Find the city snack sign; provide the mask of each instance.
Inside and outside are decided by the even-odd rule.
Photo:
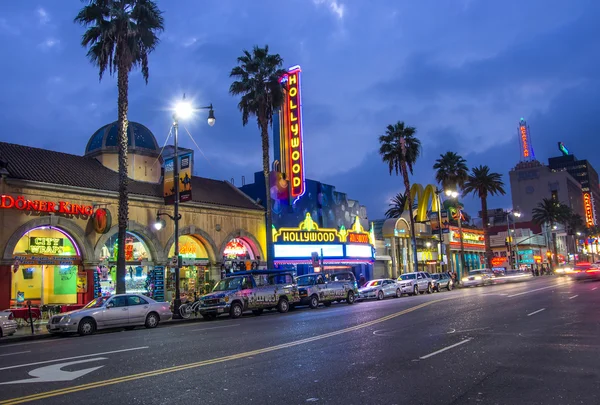
[[[91,216],[94,212],[94,207],[90,205],[82,205],[64,201],[52,202],[54,201],[36,200],[29,200],[22,196],[15,197],[8,195],[2,195],[0,199],[0,208],[5,209],[15,209],[23,211],[27,211],[43,213],[57,213],[73,215]]]
[[[300,79],[301,70],[300,66],[294,66],[283,75],[280,80],[285,89],[285,98],[283,108],[284,131],[288,148],[288,160],[287,175],[289,179],[291,198],[297,199],[303,195],[305,191],[305,175],[303,149],[302,105]]]
[[[334,243],[367,244],[374,244],[372,232],[366,232],[360,223],[360,218],[356,217],[352,228],[348,231],[343,225],[340,229],[330,228],[319,228],[317,224],[313,221],[311,214],[307,213],[304,220],[299,224],[298,228],[281,228],[279,229],[273,228],[273,243]]]
[[[29,249],[32,254],[55,255],[59,255],[63,253],[64,238],[42,237],[30,237],[30,244]]]

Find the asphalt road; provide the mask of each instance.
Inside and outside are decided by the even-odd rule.
[[[0,345],[0,405],[35,402],[47,404],[179,404],[183,403],[214,404],[405,404],[600,404],[599,368],[600,352],[600,283],[576,283],[564,278],[540,277],[524,283],[469,289],[349,305],[337,304],[329,308],[299,309],[284,315],[272,311],[259,317],[249,315],[237,320],[222,319],[166,326],[151,330],[120,331],[85,337],[75,337]]]

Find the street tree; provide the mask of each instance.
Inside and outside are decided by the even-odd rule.
[[[111,75],[117,74],[118,102],[118,163],[119,183],[117,267],[116,293],[125,293],[125,243],[128,220],[128,139],[127,135],[128,119],[128,101],[129,75],[132,70],[139,67],[146,84],[149,77],[149,55],[159,43],[158,34],[164,30],[164,21],[161,12],[153,0],[89,0],[73,20],[86,28],[81,40],[81,45],[88,50],[87,55],[91,63],[99,69],[99,77],[101,81],[106,70]]]

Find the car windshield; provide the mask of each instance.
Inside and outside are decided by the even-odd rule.
[[[297,282],[298,286],[308,286],[316,284],[316,276],[302,276],[297,278]]]
[[[84,308],[97,308],[101,307],[105,304],[109,297],[99,297],[89,302],[86,306],[85,304]]]
[[[436,279],[440,279],[441,277],[441,275],[439,274],[433,274],[432,273],[431,278]]]
[[[400,276],[401,279],[404,280],[412,280],[416,279],[416,274],[412,273],[413,274],[405,274]]]
[[[369,282],[364,286],[369,287],[373,287],[378,286],[382,284],[382,281],[380,280],[374,280]]]
[[[220,281],[219,282],[213,289],[213,291],[227,291],[240,289],[243,281],[245,279],[242,277],[229,277],[231,278],[226,278]]]

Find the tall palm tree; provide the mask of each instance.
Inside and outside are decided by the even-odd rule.
[[[469,174],[465,159],[461,156],[454,152],[449,151],[440,155],[433,167],[436,171],[436,180],[443,189],[452,189],[457,190],[462,188],[467,180]]]
[[[283,60],[279,54],[269,54],[269,48],[267,44],[263,49],[255,45],[251,54],[248,50],[243,50],[243,55],[237,58],[238,65],[231,70],[230,77],[235,78],[229,89],[230,94],[234,96],[241,95],[238,107],[242,114],[242,122],[245,127],[251,115],[256,117],[258,126],[261,132],[263,173],[265,180],[266,194],[265,205],[266,211],[267,259],[268,267],[273,269],[272,236],[272,216],[269,174],[270,170],[269,143],[269,127],[272,123],[274,114],[283,102],[283,91],[278,79],[286,72],[282,68]]]
[[[408,175],[409,171],[413,175],[413,167],[421,153],[421,141],[415,136],[416,130],[414,127],[406,126],[404,122],[398,121],[396,124],[387,126],[385,134],[379,137],[380,147],[379,152],[382,158],[383,162],[388,164],[390,176],[394,171],[396,175],[401,174],[404,180],[405,192],[407,199],[408,207],[413,208],[413,200],[410,191],[410,180]],[[415,225],[413,211],[411,208],[409,218],[410,218],[411,238],[412,242],[414,271],[418,271],[417,252]]]
[[[490,171],[489,166],[481,166],[473,167],[464,186],[463,191],[464,195],[469,194],[476,196],[481,199],[482,219],[482,224],[484,232],[484,236],[487,268],[492,268],[491,262],[493,254],[491,250],[488,231],[489,221],[487,209],[487,200],[488,196],[500,195],[505,195],[504,185],[501,174]]]
[[[568,219],[569,207],[561,203],[554,199],[548,198],[544,198],[532,211],[532,218],[534,222],[540,225],[547,224],[551,230],[554,259],[554,264],[558,266],[557,242],[555,229],[555,225],[564,223]]]
[[[407,200],[407,195],[404,193],[398,193],[390,200],[389,207],[390,207],[385,213],[386,218],[400,218],[406,206]]]
[[[116,293],[125,293],[125,243],[128,218],[128,139],[127,135],[128,119],[128,91],[129,73],[138,66],[147,84],[149,75],[148,56],[155,48],[159,42],[158,34],[164,30],[164,21],[161,12],[153,0],[89,0],[87,5],[83,7],[74,20],[88,29],[82,36],[81,45],[88,50],[87,55],[93,65],[99,67],[99,77],[101,81],[107,69],[110,75],[117,74],[118,99],[118,157],[119,179],[118,238]]]

